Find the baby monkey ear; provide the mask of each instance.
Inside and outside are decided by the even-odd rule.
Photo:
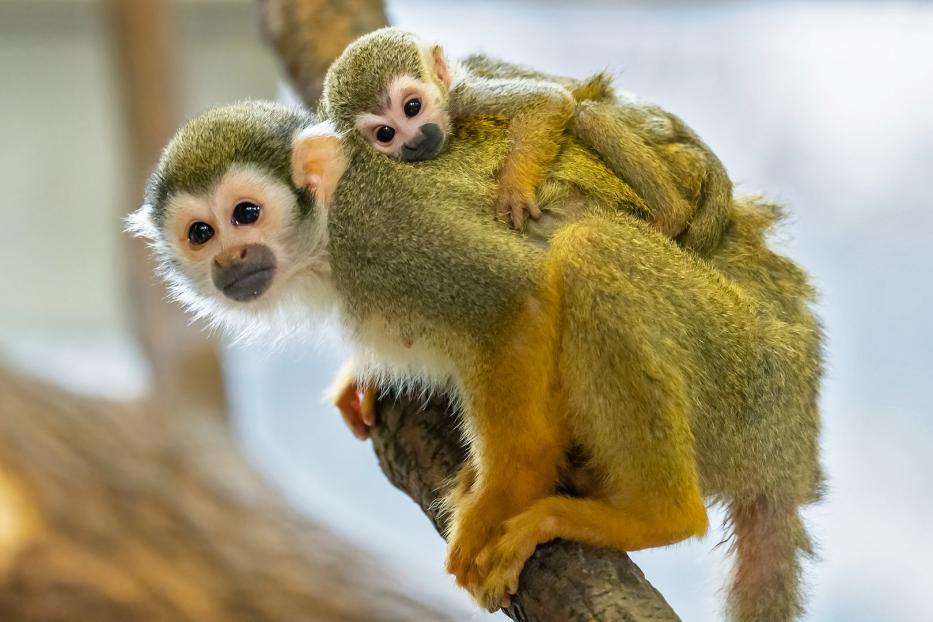
[[[427,46],[425,58],[428,69],[432,72],[434,77],[442,83],[445,87],[449,88],[451,83],[451,72],[442,47],[438,44]]]
[[[296,187],[308,189],[314,196],[316,205],[328,207],[334,191],[347,166],[347,159],[340,138],[332,122],[326,121],[304,129],[296,135],[293,141],[291,162],[292,180]]]

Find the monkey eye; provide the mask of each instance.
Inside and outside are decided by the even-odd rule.
[[[382,126],[377,129],[375,134],[376,138],[379,142],[386,143],[391,142],[395,135],[395,129],[391,127],[387,126]]]
[[[199,221],[194,223],[189,227],[188,234],[189,241],[194,245],[198,246],[204,244],[212,238],[214,234],[214,229],[209,224]]]
[[[233,224],[238,225],[247,225],[255,223],[259,218],[261,210],[260,206],[248,201],[237,203],[233,211]]]
[[[416,97],[409,100],[404,104],[404,112],[407,117],[414,117],[420,112],[422,105],[421,99]]]

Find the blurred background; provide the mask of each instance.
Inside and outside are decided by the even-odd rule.
[[[822,293],[818,307],[829,334],[823,443],[831,487],[826,502],[807,513],[823,560],[807,568],[811,594],[808,621],[933,620],[933,451],[933,258],[929,240],[933,219],[928,177],[933,171],[933,4],[925,2],[656,2],[396,1],[385,5],[390,22],[443,42],[454,56],[478,50],[557,73],[582,76],[607,67],[618,74],[618,85],[677,113],[719,154],[741,192],[763,191],[787,204],[793,216],[774,243],[809,270]],[[165,135],[185,116],[242,98],[293,98],[274,50],[263,39],[258,4],[245,0],[182,0],[168,3],[162,42],[150,49],[146,31],[133,21],[138,2],[79,0],[0,0],[0,267],[0,364],[89,398],[122,401],[145,397],[158,377],[160,338],[141,330],[137,288],[154,280],[150,273],[135,267],[119,219],[141,201],[141,181]],[[444,544],[418,508],[385,480],[368,445],[355,441],[321,395],[346,353],[339,337],[326,329],[315,339],[278,350],[221,346],[228,423],[249,461],[283,497],[283,510],[311,520],[375,560],[401,593],[418,595],[459,620],[505,618],[476,613],[443,571]],[[631,556],[684,620],[720,620],[720,588],[726,568],[720,530],[703,540]],[[0,472],[0,552],[3,547],[4,480]],[[7,390],[31,382],[15,376]],[[146,66],[162,81],[147,81]]]

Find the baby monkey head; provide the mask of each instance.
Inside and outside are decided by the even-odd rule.
[[[242,332],[268,316],[271,308],[317,305],[330,294],[326,205],[347,163],[332,124],[311,125],[315,119],[303,111],[269,103],[245,102],[207,112],[184,125],[163,152],[146,190],[145,204],[128,218],[128,230],[150,240],[172,294],[198,315]]]
[[[437,156],[445,146],[450,127],[448,103],[452,72],[440,46],[425,43],[413,34],[394,28],[384,28],[363,36],[351,44],[331,66],[325,78],[322,111],[342,131],[357,130],[376,150],[404,161],[430,160]]]

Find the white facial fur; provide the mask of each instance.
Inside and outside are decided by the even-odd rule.
[[[309,317],[308,307],[331,310],[336,300],[330,277],[326,215],[326,210],[317,210],[307,223],[297,223],[299,213],[295,195],[288,185],[254,165],[234,164],[205,195],[185,193],[170,197],[166,206],[165,226],[159,231],[152,222],[150,206],[143,206],[129,218],[127,229],[131,232],[150,239],[160,261],[162,274],[168,282],[170,293],[193,313],[241,340],[285,339],[296,332],[320,323]],[[211,277],[213,261],[222,251],[247,244],[265,244],[276,256],[275,276],[268,290],[257,299],[243,303],[230,300],[215,287]],[[241,201],[249,201],[261,207],[260,219],[250,225],[237,225],[232,222],[232,210]],[[204,244],[194,245],[187,239],[190,224],[198,221],[208,223],[214,230],[214,236]]]
[[[421,136],[420,127],[427,123],[435,123],[447,134],[450,128],[449,116],[444,105],[445,96],[439,86],[433,83],[422,81],[410,76],[403,76],[393,80],[386,89],[386,99],[380,113],[367,112],[357,116],[356,127],[375,149],[394,157],[398,156],[403,145],[418,141]],[[408,117],[404,109],[406,103],[417,98],[421,103],[421,109],[416,116]],[[384,126],[392,128],[396,133],[390,142],[383,142],[377,139],[377,131]]]

